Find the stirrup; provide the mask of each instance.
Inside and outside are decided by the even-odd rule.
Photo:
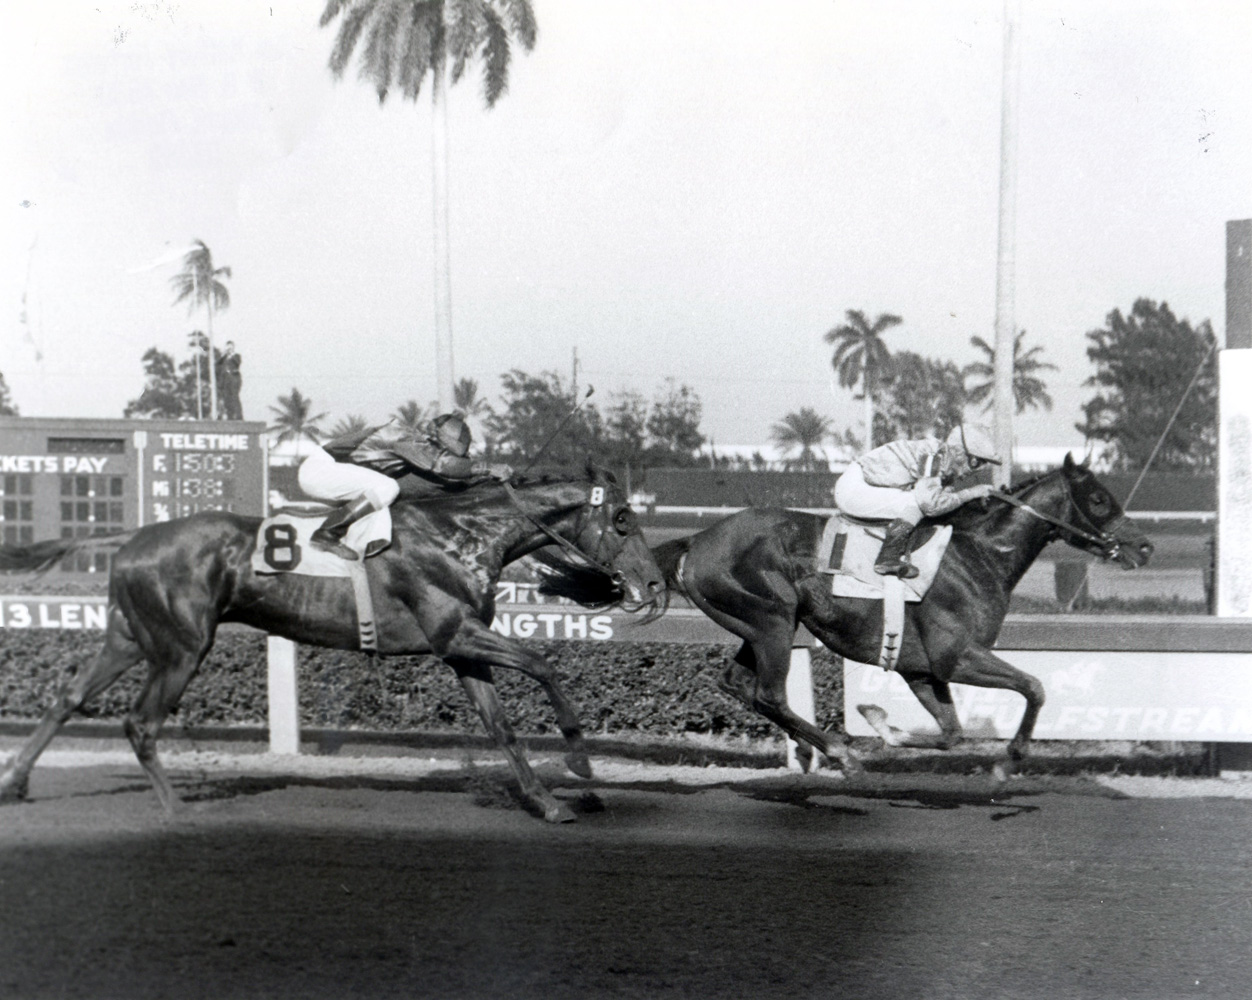
[[[337,539],[328,532],[318,529],[310,536],[310,543],[316,548],[336,555],[348,561],[357,561],[360,557],[355,551]]]
[[[903,560],[887,563],[876,563],[873,568],[878,575],[893,575],[903,579],[912,579],[919,576],[919,570],[912,563]]]

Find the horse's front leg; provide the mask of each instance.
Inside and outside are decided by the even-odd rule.
[[[555,798],[536,777],[520,745],[506,716],[491,677],[490,668],[483,665],[460,661],[452,665],[492,737],[507,757],[518,781],[523,796],[542,813],[544,819],[549,822],[573,822],[577,818],[570,809]]]
[[[1022,695],[1027,703],[1018,729],[1007,748],[1012,763],[1019,762],[1025,755],[1026,749],[1032,737],[1039,713],[1045,703],[1046,695],[1043,685],[1037,678],[1013,666],[987,649],[970,645],[960,657],[949,681],[982,687],[1012,690]],[[997,773],[1003,773],[1002,768],[997,768]]]
[[[531,677],[540,684],[555,712],[559,726],[567,744],[566,762],[571,771],[580,777],[591,778],[592,772],[581,723],[574,705],[565,692],[550,662],[543,656],[515,641],[498,634],[476,619],[470,619],[461,626],[443,657],[451,664],[460,657],[467,661],[514,669]]]
[[[856,706],[859,712],[888,746],[949,750],[963,739],[962,728],[953,703],[949,685],[929,675],[908,675],[901,673],[917,699],[939,724],[940,733],[906,733],[890,725],[887,720],[887,714],[880,706],[863,704]]]

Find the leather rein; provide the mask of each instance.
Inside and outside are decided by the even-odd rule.
[[[1119,552],[1121,543],[1115,536],[1097,526],[1075,501],[1068,483],[1061,477],[1071,507],[1079,513],[1094,531],[1088,531],[1058,517],[1046,513],[1010,494],[997,490],[988,495],[994,498],[1001,500],[1026,512],[1081,540],[1099,548],[1102,558],[1107,559],[1115,558]]]
[[[601,562],[598,557],[600,545],[597,545],[597,553],[595,557],[589,555],[565,538],[557,533],[524,508],[511,483],[505,480],[502,484],[506,494],[517,509],[539,530],[555,543],[585,562],[609,576],[614,576],[611,563]],[[580,510],[590,505],[590,499],[577,506]],[[600,543],[602,544],[604,536],[603,530],[600,536]],[[569,508],[574,510],[574,504]]]

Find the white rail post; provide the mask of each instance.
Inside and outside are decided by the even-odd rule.
[[[300,751],[300,733],[298,703],[298,684],[295,643],[290,640],[275,636],[267,636],[267,680],[269,735],[270,752],[276,754],[298,755]]]
[[[816,724],[815,707],[812,679],[810,647],[814,642],[805,629],[799,629],[793,642],[786,688],[787,702],[793,712],[808,722]],[[802,770],[796,753],[797,743],[788,737],[786,760],[788,769]],[[812,768],[816,769],[818,759],[814,755]]]

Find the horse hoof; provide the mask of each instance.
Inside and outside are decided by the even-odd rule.
[[[572,810],[565,805],[559,802],[545,809],[544,817],[545,821],[556,824],[563,823],[572,823],[577,822],[577,817]]]
[[[864,768],[858,758],[853,755],[851,751],[843,748],[837,751],[833,748],[823,753],[830,765],[839,769],[846,776],[863,773]]]
[[[582,752],[571,752],[566,755],[565,759],[567,766],[571,772],[580,777],[586,779],[590,779],[593,775],[593,771],[588,756]]]
[[[887,723],[887,712],[877,705],[857,705],[857,710],[880,737],[886,745],[895,747],[900,745],[898,731]]]
[[[992,772],[994,778],[997,783],[1002,784],[1006,783],[1012,776],[1014,772],[1014,768],[1010,762],[1001,761],[996,763],[993,767]]]
[[[10,778],[0,780],[0,805],[7,804],[13,804],[26,801],[28,797],[28,784],[27,780],[16,781]]]

